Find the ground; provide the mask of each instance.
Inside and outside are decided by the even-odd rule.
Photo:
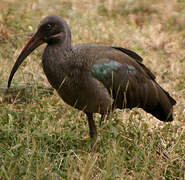
[[[0,7],[0,179],[92,179],[97,180],[110,179],[185,179],[185,173],[185,47],[185,0],[180,0],[127,0],[123,1],[101,0],[90,1],[86,0],[55,0],[51,1],[39,0],[1,0]],[[151,69],[160,85],[165,89],[176,99],[177,103],[174,109],[174,121],[170,123],[163,123],[140,109],[126,110],[117,110],[111,114],[109,121],[104,122],[98,129],[99,134],[97,143],[93,151],[88,136],[88,127],[85,115],[81,112],[65,104],[56,93],[52,91],[41,67],[41,57],[44,46],[40,47],[29,56],[17,72],[13,80],[11,92],[6,93],[7,80],[12,67],[21,50],[31,36],[36,30],[37,26],[41,19],[50,14],[56,14],[62,16],[69,24],[72,34],[72,43],[92,43],[119,46],[133,50],[143,57],[145,65]],[[95,117],[97,126],[101,118],[97,113]]]

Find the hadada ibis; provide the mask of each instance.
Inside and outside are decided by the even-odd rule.
[[[50,84],[58,93],[61,98],[68,104],[86,113],[89,126],[90,137],[97,137],[97,131],[95,123],[93,119],[93,113],[100,113],[104,117],[109,114],[109,112],[116,108],[127,108],[131,109],[138,106],[154,116],[159,120],[167,122],[173,120],[173,106],[177,102],[155,81],[155,77],[152,73],[142,62],[143,59],[133,51],[119,47],[99,45],[87,44],[71,45],[71,33],[68,25],[65,20],[58,16],[54,15],[51,15],[46,17],[41,21],[37,31],[28,42],[18,57],[12,69],[8,82],[8,87],[10,87],[13,76],[25,58],[35,49],[43,43],[47,43],[42,58],[42,64],[44,72]]]

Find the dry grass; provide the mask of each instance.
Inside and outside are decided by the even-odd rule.
[[[31,96],[25,93],[23,101],[19,95],[10,103],[4,100],[1,92],[0,115],[0,179],[185,179],[185,173],[185,78],[185,0],[179,0],[137,0],[114,1],[110,0],[97,0],[93,1],[85,0],[55,0],[51,1],[39,0],[30,0],[26,1],[20,0],[3,0],[0,6],[0,87],[6,87],[10,71],[18,55],[28,39],[35,30],[40,20],[49,14],[58,14],[67,20],[71,28],[73,43],[93,43],[120,46],[134,50],[144,58],[144,62],[155,74],[159,83],[178,101],[174,109],[174,122],[167,124],[163,123],[141,110],[135,109],[131,111],[117,111],[112,114],[109,122],[104,123],[98,130],[100,135],[98,143],[94,152],[90,152],[90,141],[82,139],[89,134],[84,114],[68,106],[57,96],[40,95],[40,91],[36,88],[31,91]],[[30,82],[36,86],[49,86],[43,73],[40,63],[43,46],[29,56],[14,77],[13,85],[18,87],[20,83]],[[95,119],[99,121],[98,114]]]

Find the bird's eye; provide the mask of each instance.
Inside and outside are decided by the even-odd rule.
[[[46,27],[47,30],[50,30],[52,26],[51,24],[47,24]]]

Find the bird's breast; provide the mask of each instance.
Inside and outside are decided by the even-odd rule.
[[[44,53],[42,62],[43,66],[44,73],[45,73],[49,82],[56,90],[62,99],[68,104],[79,109],[84,110],[86,109],[87,112],[100,112],[105,113],[112,103],[112,100],[107,90],[102,83],[101,83],[96,79],[92,76],[91,70],[92,66],[92,61],[88,60],[90,59],[81,55],[77,53],[68,53],[68,55],[64,57],[59,53],[57,56],[55,49],[52,54],[50,50],[49,52]]]

